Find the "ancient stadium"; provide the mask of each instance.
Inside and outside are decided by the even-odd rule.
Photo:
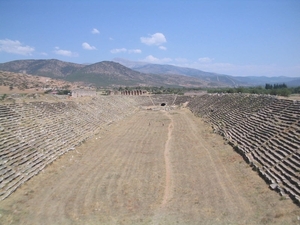
[[[0,224],[164,224],[300,224],[300,101],[284,99],[263,95],[229,94],[204,94],[200,96],[155,95],[126,95],[104,96],[97,95],[73,98],[45,95],[27,99],[17,98],[5,103],[0,103]]]

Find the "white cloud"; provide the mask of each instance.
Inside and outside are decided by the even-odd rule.
[[[44,52],[39,53],[44,56],[47,56],[48,54]]]
[[[175,58],[175,61],[179,63],[185,63],[189,61],[185,58]]]
[[[114,54],[120,53],[124,53],[126,52],[131,54],[132,53],[139,53],[143,52],[139,49],[131,49],[127,50],[126,48],[120,48],[118,49],[112,49],[110,52]]]
[[[96,47],[90,45],[86,42],[82,43],[82,45],[83,49],[88,50],[96,50]]]
[[[163,50],[167,50],[168,49],[164,46],[159,46],[159,49]]]
[[[172,59],[170,58],[164,58],[160,59],[155,57],[151,55],[148,56],[144,59],[140,61],[142,61],[151,63],[155,63],[159,64],[168,63],[172,61]]]
[[[160,33],[156,33],[152,35],[150,36],[152,37],[142,37],[140,38],[141,42],[147,45],[160,45],[167,42],[165,37],[164,34]]]
[[[98,29],[94,28],[93,29],[91,32],[93,34],[99,34],[100,33]]]
[[[158,62],[159,60],[160,59],[153,57],[155,56],[150,55],[146,57],[143,61],[154,63],[152,62]]]
[[[203,58],[199,58],[198,61],[201,63],[211,63],[214,59],[207,57],[201,57]]]
[[[127,51],[129,52],[127,53],[138,53],[138,54],[142,52],[140,49],[131,49]]]
[[[67,50],[60,49],[59,47],[55,47],[54,53],[59,55],[71,57],[77,57],[78,55],[78,53]]]
[[[25,55],[32,55],[32,51],[33,53],[35,51],[34,47],[26,46],[21,44],[18,40],[14,41],[9,39],[3,39],[5,40],[0,40],[0,52],[2,51],[4,52],[16,54]]]
[[[127,49],[125,48],[121,48],[117,49],[112,49],[110,52],[114,54],[123,52],[127,52]]]

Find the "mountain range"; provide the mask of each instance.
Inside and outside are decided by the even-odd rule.
[[[100,87],[135,86],[139,86],[194,87],[231,87],[242,86],[265,85],[265,83],[285,83],[289,85],[289,82],[296,86],[300,85],[300,78],[278,77],[274,78],[264,77],[236,77],[228,75],[213,73],[190,68],[179,67],[171,65],[166,65],[150,64],[142,62],[137,62],[121,59],[115,59],[112,61],[103,61],[87,65],[61,61],[56,59],[39,59],[37,60],[18,60],[4,63],[0,63],[0,70],[19,73],[63,79],[67,81],[78,82],[82,82]]]
[[[278,77],[256,76],[234,76],[203,71],[201,70],[191,68],[174,66],[172,65],[168,65],[152,64],[141,62],[136,62],[120,58],[116,58],[112,60],[117,62],[127,67],[140,72],[156,74],[178,74],[198,78],[204,80],[216,81],[220,82],[225,83],[229,86],[263,86],[267,83],[271,84],[284,83],[290,86],[300,86],[300,74],[299,77],[276,76]]]

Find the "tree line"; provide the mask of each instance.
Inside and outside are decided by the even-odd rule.
[[[265,89],[280,89],[287,88],[287,85],[285,83],[281,84],[272,84],[274,85],[266,83],[265,85]]]
[[[208,93],[242,93],[261,94],[265,94],[283,96],[287,97],[291,95],[292,94],[299,94],[300,92],[300,86],[296,87],[289,87],[285,84],[284,83],[280,84],[270,84],[266,83],[264,89],[262,86],[252,87],[246,87],[226,88],[221,88],[207,89]]]

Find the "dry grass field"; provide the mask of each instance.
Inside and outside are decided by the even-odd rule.
[[[221,136],[213,133],[209,125],[203,122],[186,109],[178,109],[167,112],[151,110],[141,110],[121,121],[111,125],[73,151],[64,155],[49,166],[41,173],[26,183],[8,198],[0,202],[0,224],[42,224],[46,225],[65,224],[244,224],[299,224],[300,210],[290,199],[282,199],[278,193],[270,190],[268,186],[231,147],[224,142]]]

